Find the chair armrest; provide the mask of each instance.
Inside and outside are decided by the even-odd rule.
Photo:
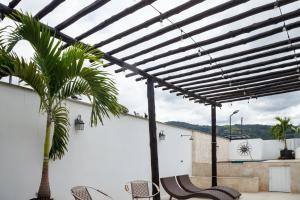
[[[89,188],[94,190],[102,194],[110,199],[114,199],[112,197],[100,190],[96,188],[88,186],[85,187],[88,188]]]

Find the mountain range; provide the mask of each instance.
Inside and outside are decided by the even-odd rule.
[[[248,124],[242,125],[242,129],[240,124],[235,124],[231,126],[231,130],[232,136],[236,136],[245,135],[250,136],[248,137],[252,139],[255,138],[260,138],[264,140],[267,140],[274,139],[271,133],[271,125],[252,124]],[[175,126],[198,131],[203,132],[210,134],[211,130],[211,126],[205,125],[200,125],[192,124],[184,122],[176,121],[167,121],[169,122],[164,122],[166,123]],[[229,125],[225,125],[223,126],[217,126],[217,135],[221,137],[228,137],[229,135]],[[293,138],[296,136],[293,134],[287,134],[287,138]],[[299,135],[297,136],[295,137],[299,137]]]

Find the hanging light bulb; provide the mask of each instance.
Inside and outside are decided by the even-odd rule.
[[[300,69],[298,67],[296,71],[298,74],[300,71]]]
[[[229,87],[233,86],[232,85],[231,80],[229,83]]]
[[[182,29],[180,29],[181,31],[181,41],[185,40],[184,39],[184,33]]]
[[[244,89],[243,95],[244,93],[244,97],[246,95],[246,91]]]
[[[274,4],[274,9],[278,8],[278,2],[277,0]]]
[[[202,54],[200,47],[198,50],[198,56],[200,57]]]
[[[160,25],[163,26],[164,25],[163,22],[163,18],[161,16],[160,21]]]
[[[285,26],[283,26],[282,31],[285,32],[287,30]],[[289,42],[290,42],[290,41],[289,40]]]

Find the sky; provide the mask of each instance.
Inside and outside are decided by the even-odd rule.
[[[245,124],[274,124],[276,116],[291,117],[293,124],[300,124],[300,92],[295,92],[284,94],[237,102],[223,104],[221,108],[217,108],[217,125],[229,124],[229,115],[236,110],[240,110],[232,119],[232,123],[239,123],[242,116]],[[174,94],[157,88],[155,89],[156,117],[158,121],[181,121],[194,124],[209,125],[211,119],[210,106],[192,102]],[[129,78],[125,78],[125,75],[131,72],[113,73],[119,66],[112,66],[104,69],[109,72],[116,83],[119,93],[119,99],[120,103],[126,106],[131,114],[136,112],[142,115],[147,112],[147,100],[146,85],[144,81],[135,82],[136,76]],[[63,32],[73,37],[77,36],[104,20],[130,6],[138,2],[138,0],[113,0],[101,8],[86,16],[70,26],[63,30]],[[152,7],[148,6],[136,12],[92,35],[82,41],[91,44],[99,42],[115,34],[123,31],[159,14]],[[256,22],[262,21],[271,17],[278,16],[280,10],[276,9],[241,20],[238,22],[211,30],[192,37],[196,41],[201,41]],[[42,22],[51,26],[55,26],[85,6],[93,2],[93,0],[67,0],[51,13],[42,19]],[[230,16],[234,13],[237,14],[266,3],[275,2],[272,0],[252,0],[241,5],[183,27],[182,28],[186,33],[197,28]],[[150,33],[159,29],[170,25],[170,21],[164,20],[163,23],[156,23],[142,30],[116,41],[101,48],[102,51],[106,52],[111,50],[137,38]],[[173,22],[179,21],[220,4],[226,2],[226,0],[207,0],[175,16],[168,18]],[[181,34],[179,30],[175,30],[114,55],[120,58],[156,44]],[[210,56],[217,57],[226,54],[274,42],[278,40],[288,39],[284,32],[265,39],[260,40],[213,54]],[[49,0],[23,0],[16,8],[34,14],[46,4],[50,2]],[[193,41],[189,38],[139,57],[128,61],[128,63],[133,63],[154,55],[185,45],[191,44]],[[187,1],[188,0],[156,0],[152,5],[160,11],[164,12]],[[259,33],[283,25],[281,24],[276,24],[263,29],[244,34],[224,41],[205,46],[202,48],[207,49]],[[145,64],[142,69],[174,59],[198,51],[194,49]],[[27,43],[21,42],[14,50],[20,55],[29,59],[32,54],[32,49]],[[300,2],[298,1],[282,8],[283,13],[285,13],[300,8]],[[203,56],[202,57],[180,63],[169,67],[176,67],[202,60],[208,58]],[[292,37],[299,36],[299,28],[288,32]],[[12,24],[11,20],[6,18],[0,26]],[[0,3],[7,5],[10,0],[0,0]],[[227,69],[238,66],[229,66]],[[267,59],[275,58],[271,56]],[[287,24],[294,21],[290,20]],[[256,62],[261,60],[257,59]]]

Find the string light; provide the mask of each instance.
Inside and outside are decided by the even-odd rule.
[[[276,2],[274,4],[274,9],[278,8],[278,1],[276,0]]]
[[[181,33],[180,40],[181,38],[181,42],[184,38],[185,35],[187,37],[185,38],[190,38],[198,47],[197,53],[200,57],[202,54],[201,50],[202,51],[205,51],[205,49],[199,45],[199,43],[193,39],[193,37],[188,34],[189,33],[184,32],[184,30],[176,25],[175,23],[168,18],[164,18],[168,21],[178,29],[179,29]],[[161,15],[162,15],[162,11],[161,13],[156,7],[151,4],[149,5],[155,10]],[[205,53],[210,57],[210,65],[212,65],[212,57],[209,53]],[[217,65],[219,64],[215,61],[213,62]],[[219,68],[222,72],[222,68],[220,67]],[[200,48],[200,53],[199,51]]]
[[[298,66],[297,73],[299,73],[299,67],[298,60],[296,55],[296,51],[294,47],[293,49],[293,45],[291,40],[290,35],[286,27],[286,23],[284,19],[283,23],[283,27],[282,30],[284,33],[285,31],[288,39],[288,42],[290,46],[293,50],[294,56],[294,58],[297,63],[297,68]],[[279,4],[278,0],[276,0],[275,4],[274,5],[274,6],[277,5],[277,7],[279,10],[281,17],[283,14],[281,8],[279,5]]]
[[[283,32],[287,31],[286,27],[284,25],[282,29]]]
[[[199,47],[198,52],[198,56],[200,57],[202,55],[201,50]]]
[[[163,18],[161,16],[160,21],[160,25],[163,26]]]

